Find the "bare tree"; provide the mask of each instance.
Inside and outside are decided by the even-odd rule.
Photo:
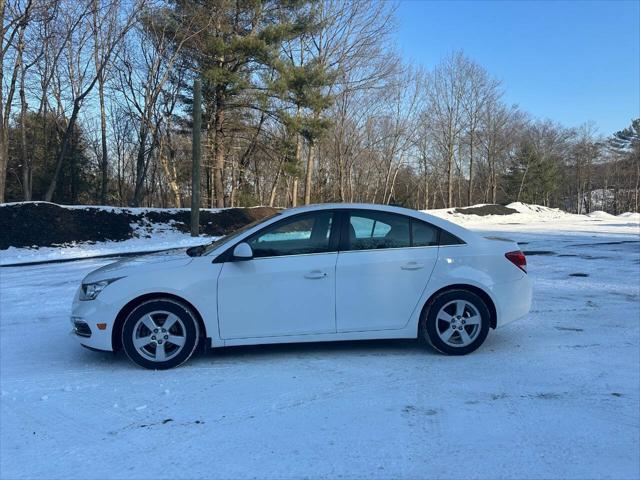
[[[0,202],[4,202],[7,165],[9,158],[9,140],[8,135],[13,101],[20,72],[25,72],[23,61],[25,45],[25,32],[31,20],[34,6],[34,0],[19,0],[11,1],[0,0],[0,22],[2,26],[2,42],[0,50],[0,181]],[[12,56],[12,65],[6,94],[4,84],[5,62]]]
[[[453,178],[455,161],[460,142],[460,138],[466,125],[466,118],[464,114],[463,101],[467,87],[467,78],[465,74],[467,59],[461,52],[455,52],[440,63],[431,74],[429,94],[429,108],[432,118],[434,142],[446,162],[447,174],[447,207],[453,206],[453,196],[454,182]]]
[[[473,61],[466,60],[466,73],[467,79],[466,86],[467,90],[466,94],[463,98],[463,107],[466,118],[466,135],[468,151],[468,182],[467,205],[473,205],[474,156],[477,148],[478,138],[478,132],[481,127],[482,117],[482,113],[487,102],[496,101],[502,95],[498,90],[499,82],[489,77],[485,69]]]
[[[108,40],[103,38],[103,33],[104,25],[99,18],[99,13],[101,9],[100,0],[93,0],[93,5],[92,20],[94,56],[95,68],[97,73],[100,120],[100,168],[101,172],[100,195],[100,203],[104,205],[106,202],[108,170],[107,125],[106,116],[104,91],[105,87],[105,69],[100,69],[100,63],[101,59],[104,55],[104,47],[108,44]]]
[[[91,40],[94,31],[92,13],[95,4],[94,0],[86,0],[76,5],[75,9],[68,8],[64,13],[63,22],[70,27],[78,25],[68,44],[66,63],[66,72],[69,84],[69,93],[72,106],[65,131],[62,137],[62,145],[57,160],[55,169],[45,195],[45,201],[51,201],[56,188],[58,179],[67,151],[69,141],[79,114],[85,100],[105,71],[113,53],[134,23],[140,3],[133,4],[123,16],[116,3],[107,4],[100,12],[94,13],[99,17],[98,22],[106,40],[97,62],[95,56],[87,53],[95,53],[95,49],[91,49]],[[76,22],[80,17],[81,23]]]
[[[160,141],[160,134],[163,121],[170,121],[176,106],[178,95],[183,85],[185,66],[180,64],[182,49],[185,43],[201,31],[193,31],[190,35],[184,35],[178,41],[175,31],[168,28],[164,22],[156,22],[153,16],[146,16],[144,24],[135,28],[127,46],[118,56],[118,64],[117,89],[120,93],[130,115],[137,125],[137,150],[135,166],[135,185],[131,205],[136,207],[141,203],[150,160]],[[161,148],[160,158],[164,153]],[[165,139],[162,146],[165,147]]]

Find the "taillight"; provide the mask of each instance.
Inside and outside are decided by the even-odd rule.
[[[519,251],[514,251],[506,253],[505,257],[515,265],[526,273],[527,271],[526,267],[527,267],[526,257],[522,251],[518,250]]]

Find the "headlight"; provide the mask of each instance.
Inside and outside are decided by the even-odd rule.
[[[92,300],[96,298],[102,290],[115,281],[122,277],[117,278],[104,280],[98,282],[83,284],[82,283],[80,292],[79,299],[84,301],[88,300]]]

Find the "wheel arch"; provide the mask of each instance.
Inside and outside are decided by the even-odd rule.
[[[154,292],[141,295],[131,300],[120,309],[115,319],[111,335],[112,345],[114,352],[120,350],[122,346],[121,334],[124,323],[129,314],[138,306],[143,303],[150,300],[160,300],[164,299],[171,300],[182,304],[191,310],[195,317],[201,332],[201,338],[207,338],[206,326],[203,319],[199,311],[193,304],[178,295],[161,292]]]
[[[421,312],[420,319],[424,318],[426,314],[436,298],[443,293],[452,290],[466,290],[479,296],[486,304],[490,314],[490,325],[494,330],[497,326],[497,310],[494,301],[486,291],[476,286],[460,283],[462,284],[452,284],[441,288],[432,294],[425,303]]]

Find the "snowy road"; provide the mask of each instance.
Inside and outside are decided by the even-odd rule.
[[[483,348],[468,357],[442,357],[412,341],[395,341],[230,348],[199,356],[178,370],[155,372],[135,368],[123,355],[99,354],[82,349],[68,336],[70,299],[84,274],[111,260],[0,269],[0,367],[1,371],[0,478],[301,478],[640,478],[640,246],[638,234],[534,233],[503,225],[499,232],[521,242],[524,250],[549,253],[528,256],[535,292],[531,316],[490,334]]]

